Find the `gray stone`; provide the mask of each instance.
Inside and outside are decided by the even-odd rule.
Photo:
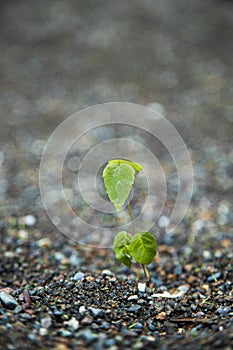
[[[0,293],[0,299],[3,304],[6,308],[13,309],[15,309],[16,306],[18,306],[18,304],[16,300],[10,295],[4,291],[3,291],[1,292]]]
[[[41,326],[46,329],[48,329],[52,324],[52,320],[50,316],[49,315],[45,317],[40,320]]]
[[[137,305],[133,305],[129,307],[128,310],[130,312],[137,313],[141,308],[141,306]]]
[[[91,343],[96,340],[98,339],[98,335],[97,334],[92,332],[91,330],[87,329],[82,331],[79,333],[79,336],[85,339],[87,343]]]
[[[231,307],[220,307],[216,310],[216,314],[217,313],[222,316],[224,316],[228,314],[231,310]]]
[[[198,330],[196,327],[192,328],[190,331],[190,335],[197,335],[199,331]]]
[[[72,336],[72,332],[64,329],[61,329],[60,331],[60,335],[63,337],[68,337]]]
[[[20,313],[23,309],[21,305],[18,304],[14,309],[14,313],[16,314]]]
[[[104,316],[104,311],[105,310],[96,308],[90,307],[89,306],[89,310],[94,317],[100,317]]]

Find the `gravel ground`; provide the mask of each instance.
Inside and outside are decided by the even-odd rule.
[[[233,153],[232,149],[233,117],[232,95],[233,89],[233,47],[232,43],[233,17],[233,1],[199,1],[175,0],[120,2],[104,1],[15,1],[1,1],[0,8],[1,21],[0,56],[1,82],[0,177],[0,349],[112,349],[231,349],[233,341],[232,246],[233,220],[232,202],[233,186]],[[164,234],[162,220],[153,228],[160,250],[149,268],[151,279],[150,285],[145,288],[140,266],[134,264],[130,270],[117,262],[111,249],[96,249],[78,245],[63,236],[50,222],[42,205],[39,192],[38,170],[43,149],[50,134],[69,115],[87,106],[110,101],[126,101],[149,106],[163,113],[179,131],[190,151],[194,169],[195,183],[191,205],[182,223],[173,234]],[[165,220],[175,193],[175,182],[171,175],[168,182],[171,196],[163,212]],[[68,159],[67,183],[75,176],[74,163]],[[161,155],[161,163],[166,169],[168,160]]]
[[[35,228],[19,229],[17,222],[11,218],[10,222],[2,222],[1,229],[0,271],[2,278],[0,293],[1,305],[1,344],[7,344],[8,349],[26,348],[83,349],[87,348],[100,349],[115,349],[168,348],[201,349],[220,348],[229,349],[233,338],[232,325],[232,276],[233,278],[231,235],[222,233],[217,239],[200,235],[196,245],[188,243],[186,237],[174,236],[169,245],[160,243],[159,253],[149,268],[151,279],[150,285],[146,287],[137,264],[131,270],[117,263],[111,250],[106,253],[106,249],[79,249],[68,241],[60,238],[56,243],[49,237],[39,238],[40,222]],[[37,239],[32,241],[30,237],[38,235]]]

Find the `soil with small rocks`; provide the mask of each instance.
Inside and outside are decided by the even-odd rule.
[[[28,235],[24,236],[18,226],[17,220],[1,221],[0,273],[1,277],[0,292],[0,321],[1,347],[9,349],[89,349],[145,349],[212,349],[216,348],[230,349],[233,338],[233,306],[232,283],[233,277],[231,237],[225,234],[216,239],[199,237],[199,243],[189,250],[185,237],[177,236],[170,245],[160,243],[159,252],[154,261],[149,267],[151,278],[149,285],[145,285],[140,266],[134,265],[131,270],[117,262],[111,250],[79,247],[64,238],[55,243],[52,238],[39,238],[32,241],[29,237],[35,235],[37,228],[27,228]]]

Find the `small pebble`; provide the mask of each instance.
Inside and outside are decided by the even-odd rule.
[[[95,323],[92,323],[91,325],[91,329],[94,330],[96,330],[100,328],[100,326]]]
[[[36,343],[37,341],[37,339],[35,335],[31,333],[32,334],[28,334],[27,337],[31,342]]]
[[[179,264],[175,267],[174,272],[176,275],[181,275],[183,270],[182,264]]]
[[[157,339],[153,336],[151,335],[147,336],[145,336],[144,335],[143,340],[146,340],[148,342],[153,342]]]
[[[16,256],[15,252],[11,251],[6,251],[5,250],[4,255],[6,258],[10,258],[10,259],[15,257]]]
[[[131,305],[128,309],[129,312],[138,313],[138,312],[141,308],[141,306],[137,305]]]
[[[208,250],[204,250],[202,254],[205,261],[210,261],[212,259],[212,255],[211,254]]]
[[[190,335],[197,335],[199,331],[198,330],[196,327],[192,328],[190,331]]]
[[[68,337],[72,336],[72,332],[64,329],[61,329],[60,331],[60,335],[63,337]]]
[[[18,304],[16,300],[10,295],[4,291],[3,291],[1,292],[0,293],[0,299],[3,304],[6,308],[13,309],[15,309],[16,306],[18,306]]]
[[[75,266],[77,267],[80,263],[81,260],[80,259],[77,254],[73,253],[72,254],[69,259],[69,261],[70,265]]]
[[[148,329],[151,331],[155,331],[156,327],[151,323],[148,324]]]
[[[179,286],[178,289],[179,292],[184,292],[185,293],[189,290],[189,286],[185,285],[181,285],[183,286]]]
[[[48,316],[41,319],[40,321],[42,328],[48,329],[52,324],[52,320],[50,316],[48,314]]]
[[[16,314],[20,313],[23,309],[21,305],[18,304],[15,308],[14,311],[15,315]]]
[[[87,329],[82,331],[79,333],[79,336],[84,338],[88,344],[92,343],[92,342],[97,340],[98,339],[98,335],[92,332],[91,330]]]
[[[43,238],[37,241],[37,245],[42,248],[47,248],[52,246],[52,242],[50,238]]]
[[[69,330],[73,332],[75,332],[79,327],[79,321],[75,319],[77,318],[73,317],[68,321],[67,321],[63,323],[67,325]]]
[[[86,311],[86,309],[84,305],[83,305],[79,307],[79,312],[80,314],[84,314]]]
[[[114,276],[115,274],[111,271],[106,269],[102,271],[102,275],[110,276]]]
[[[89,310],[94,317],[100,317],[104,316],[104,311],[105,310],[96,308],[90,307],[89,306]]]
[[[231,311],[231,307],[219,307],[216,311],[216,313],[220,314],[221,316],[225,316],[226,315]]]
[[[101,324],[101,328],[107,330],[110,328],[110,323],[109,322],[105,322],[105,321]]]
[[[146,283],[138,283],[138,291],[144,293],[146,289]]]
[[[85,274],[82,272],[78,272],[74,275],[73,280],[78,281],[80,281],[83,277],[84,279]]]
[[[84,326],[92,324],[93,320],[91,317],[86,316],[86,317],[83,318],[80,323]]]
[[[32,215],[30,214],[25,216],[19,220],[20,224],[23,224],[27,226],[34,226],[36,222],[36,219],[34,215]]]
[[[116,342],[115,339],[111,338],[113,339],[107,339],[104,344],[105,346],[105,347],[109,348],[115,345]]]
[[[170,221],[169,217],[168,217],[164,215],[163,215],[159,218],[158,222],[158,226],[162,228],[164,228],[168,226]]]
[[[65,313],[61,310],[55,309],[53,313],[54,313],[54,316],[59,317],[60,317]]]
[[[65,255],[63,253],[59,252],[55,252],[54,256],[55,258],[55,260],[60,261],[62,261],[65,257]]]
[[[222,258],[223,254],[220,250],[216,250],[214,254],[215,258],[220,259],[218,258]]]
[[[138,296],[136,295],[133,295],[129,296],[127,300],[131,301],[134,300],[138,300]]]
[[[40,328],[39,331],[40,336],[46,336],[48,334],[48,330],[45,328]]]

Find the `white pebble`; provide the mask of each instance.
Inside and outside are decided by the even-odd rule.
[[[83,305],[79,307],[79,313],[82,314],[86,312],[86,309],[84,305]]]
[[[45,328],[40,328],[39,333],[40,336],[46,336],[48,334],[48,330]]]
[[[4,254],[5,257],[8,258],[14,258],[15,256],[15,252],[11,251],[5,251]]]
[[[20,220],[20,223],[24,224],[28,226],[32,226],[35,225],[36,221],[36,219],[34,215],[28,214],[30,215],[27,215]]]
[[[146,288],[146,283],[138,283],[138,291],[141,292],[145,292]]]
[[[203,250],[203,253],[202,254],[204,259],[209,260],[212,258],[211,252],[207,250]]]
[[[128,297],[129,302],[131,300],[138,300],[138,296],[136,295],[132,295]]]
[[[169,218],[170,217],[168,217],[164,215],[160,217],[158,221],[158,226],[162,228],[166,227],[168,226],[170,221]]]
[[[114,276],[114,273],[109,270],[106,269],[102,271],[102,275],[110,276]]]
[[[69,330],[75,332],[79,327],[79,321],[76,320],[75,317],[73,317],[68,321],[67,321],[63,323],[67,325]]]

